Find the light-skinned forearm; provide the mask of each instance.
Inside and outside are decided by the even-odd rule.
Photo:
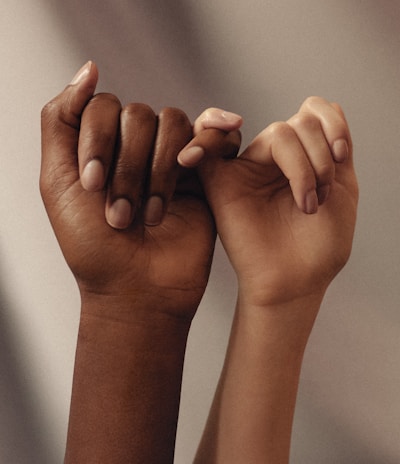
[[[322,298],[317,296],[267,307],[254,307],[239,297],[224,367],[205,430],[194,464],[287,464],[289,459],[290,442],[293,418],[300,373],[304,351]]]
[[[106,297],[83,304],[77,347],[65,464],[134,464],[138,463],[165,464],[173,462],[176,428],[179,406],[183,360],[190,321],[177,318],[147,307],[146,304],[114,300],[109,302]]]

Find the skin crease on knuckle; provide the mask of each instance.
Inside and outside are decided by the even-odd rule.
[[[303,110],[309,110],[312,112],[316,106],[320,105],[322,103],[327,104],[327,101],[321,97],[315,96],[310,96],[305,99],[305,100],[301,106],[302,111]]]
[[[120,108],[121,104],[121,103],[119,99],[114,94],[108,93],[99,93],[92,97],[92,98],[89,103],[91,105],[103,104],[103,102],[107,102],[109,104],[114,104],[119,106]]]
[[[140,163],[133,159],[128,161],[118,161],[115,166],[113,170],[113,177],[118,179],[118,182],[126,187],[130,185],[136,185],[141,183],[142,177],[141,173],[142,171],[142,167]]]
[[[146,124],[154,123],[156,116],[154,112],[151,107],[145,104],[141,103],[129,103],[122,109],[121,116],[121,120],[128,118],[133,118],[141,124],[145,125]]]
[[[282,121],[278,121],[269,125],[261,134],[265,139],[270,139],[270,144],[274,144],[275,141],[293,137],[293,130],[287,122]]]
[[[313,114],[305,111],[295,114],[293,117],[289,119],[288,123],[297,131],[303,130],[308,131],[315,133],[322,130],[322,128],[319,119]]]
[[[163,109],[162,109],[159,116],[160,119],[167,119],[171,121],[171,123],[175,125],[180,127],[184,127],[190,124],[188,119],[185,113],[181,110],[177,108],[171,107],[167,107]]]

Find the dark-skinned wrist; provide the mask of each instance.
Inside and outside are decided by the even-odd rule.
[[[162,289],[151,287],[144,289],[138,289],[103,291],[86,291],[80,285],[81,303],[81,316],[97,317],[117,321],[128,324],[147,324],[152,327],[156,324],[175,325],[189,329],[192,320],[200,303],[202,295],[197,291],[170,289]]]
[[[65,464],[94,464],[100,462],[115,464],[123,462],[161,464],[172,463],[179,406],[183,366],[186,344],[191,318],[178,317],[164,310],[164,307],[153,307],[143,295],[123,296],[83,294],[77,349],[66,457]]]

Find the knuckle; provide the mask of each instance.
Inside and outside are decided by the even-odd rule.
[[[41,111],[41,120],[43,125],[47,124],[51,121],[57,119],[60,112],[60,106],[57,100],[52,100],[47,103],[44,106]]]
[[[277,121],[279,122],[275,122],[268,126],[265,132],[265,135],[272,138],[274,141],[274,139],[278,139],[290,137],[293,135],[293,130],[288,123],[281,121]]]
[[[138,121],[142,123],[153,123],[156,118],[155,114],[151,107],[145,104],[141,103],[129,103],[122,109],[121,118],[133,118]]]
[[[159,115],[160,119],[165,119],[169,122],[175,126],[181,127],[185,127],[189,125],[190,125],[189,119],[184,111],[180,109],[172,107],[165,107],[167,108],[163,108]]]
[[[290,125],[297,130],[304,130],[312,132],[318,131],[321,127],[319,119],[313,114],[306,112],[300,112],[293,116],[290,120]]]
[[[95,106],[99,104],[103,105],[104,104],[109,104],[119,106],[121,106],[120,100],[114,94],[108,93],[99,93],[94,96],[93,96],[88,105],[93,105]]]
[[[317,104],[318,106],[321,102],[325,102],[325,101],[322,97],[316,96],[309,96],[309,98],[308,96],[301,107],[313,109]]]

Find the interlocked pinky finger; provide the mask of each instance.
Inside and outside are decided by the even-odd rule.
[[[230,112],[217,108],[208,108],[200,114],[194,123],[193,132],[195,136],[205,129],[213,128],[223,130],[228,132],[233,131],[239,129],[243,122],[242,117],[237,114]]]
[[[237,157],[241,142],[241,134],[239,130],[228,132],[218,129],[209,128],[202,131],[187,145],[180,152],[177,159],[179,164],[186,168],[191,168],[196,167],[203,161],[210,158],[221,158],[228,159]]]
[[[219,158],[232,158],[237,156],[241,141],[241,135],[239,130],[243,121],[239,115],[216,108],[208,108],[197,118],[194,124],[193,129],[194,138],[180,152],[177,159],[179,164],[186,168],[192,168],[196,167],[202,162],[210,157]]]

